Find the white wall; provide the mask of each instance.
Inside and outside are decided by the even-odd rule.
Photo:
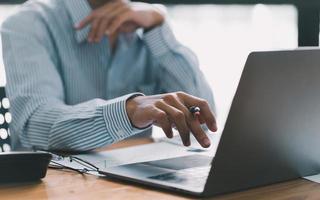
[[[13,12],[16,7],[17,6],[4,5],[0,5],[0,25],[5,18],[7,16],[12,12]],[[5,75],[3,63],[2,57],[2,53],[1,38],[0,40],[0,86],[4,86],[6,81],[5,79]]]

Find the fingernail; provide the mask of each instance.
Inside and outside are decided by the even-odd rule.
[[[213,131],[217,131],[217,126],[214,122],[211,127],[212,132]]]
[[[206,146],[204,147],[209,147],[211,144],[210,140],[207,138],[206,137],[203,141],[203,144]]]

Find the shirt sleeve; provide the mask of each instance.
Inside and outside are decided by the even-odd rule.
[[[6,88],[8,96],[11,102],[11,111],[13,118],[10,128],[14,145],[18,141],[25,147],[52,150],[62,150],[85,151],[108,145],[143,131],[134,128],[131,124],[126,112],[126,100],[134,95],[143,95],[136,93],[127,95],[111,100],[95,99],[76,105],[67,105],[65,102],[65,93],[61,74],[59,72],[59,65],[55,53],[53,44],[50,39],[50,35],[41,20],[36,16],[30,16],[26,17],[12,17],[6,20],[1,29],[1,36],[2,40],[4,61],[7,78],[7,84]]]
[[[170,92],[183,91],[192,95],[206,99],[209,103],[215,112],[215,105],[212,91],[202,72],[199,68],[199,64],[196,56],[192,51],[177,41],[167,21],[166,20],[163,24],[144,33],[143,39],[150,52],[150,54],[155,62],[156,65],[161,68],[159,76],[160,77],[160,92]]]

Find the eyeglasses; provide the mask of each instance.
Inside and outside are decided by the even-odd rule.
[[[90,172],[95,172],[99,173],[100,172],[98,167],[78,157],[74,156],[64,156],[55,154],[51,152],[40,150],[47,153],[49,153],[52,155],[52,159],[50,162],[48,167],[52,169],[63,170],[68,170],[77,172],[81,174],[84,174]],[[71,164],[72,162],[76,163],[82,167],[80,167],[78,168],[65,165],[60,162],[67,159]]]

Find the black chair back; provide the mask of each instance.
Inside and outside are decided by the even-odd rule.
[[[4,87],[0,87],[0,152],[6,152],[11,150],[10,141],[10,136],[9,123],[11,122],[12,118],[12,117],[9,111],[10,105],[10,103],[5,93],[5,89]]]

